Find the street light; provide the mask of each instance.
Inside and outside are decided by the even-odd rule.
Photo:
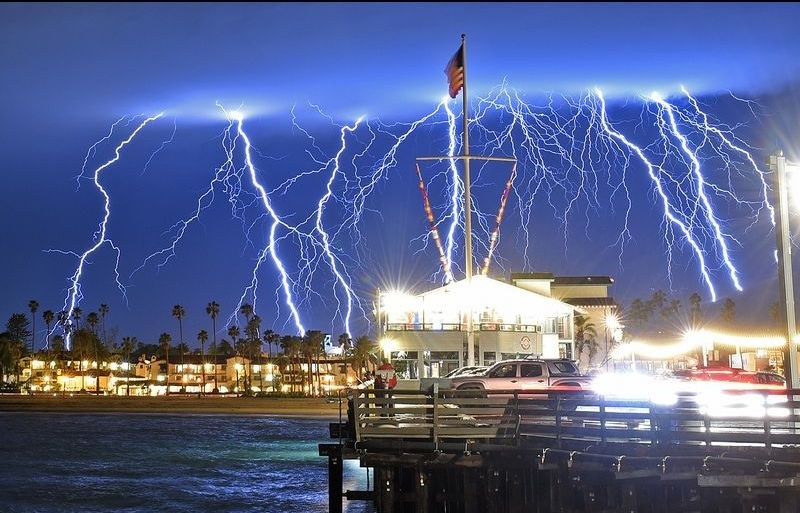
[[[797,367],[796,324],[794,302],[794,291],[792,273],[792,258],[789,222],[788,189],[787,171],[796,176],[800,176],[800,166],[788,164],[782,152],[778,156],[770,156],[770,166],[775,173],[776,184],[778,192],[777,197],[777,206],[778,214],[775,219],[777,242],[776,256],[778,265],[780,312],[780,316],[786,336],[787,344],[787,349],[784,355],[784,364],[787,381],[791,388],[795,389],[800,387],[800,378]]]

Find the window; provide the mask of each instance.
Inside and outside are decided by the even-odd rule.
[[[424,355],[425,377],[439,377],[444,376],[459,367],[459,356],[457,351],[425,351]]]
[[[392,366],[394,367],[398,379],[419,379],[418,358],[418,352],[398,351],[400,352],[393,352],[390,354]]]
[[[497,359],[496,352],[491,351],[493,352],[484,352],[483,355],[483,364],[487,366],[490,366],[495,364],[497,360],[496,361],[496,357]]]
[[[501,366],[494,370],[491,377],[498,378],[509,378],[516,377],[516,364],[506,364]]]
[[[543,372],[542,366],[539,364],[522,364],[521,367],[521,374],[520,372],[521,377],[537,377],[542,376]]]
[[[564,374],[573,374],[578,372],[578,370],[572,362],[566,361],[561,362],[551,362],[550,364],[551,368],[556,368],[557,373]]]

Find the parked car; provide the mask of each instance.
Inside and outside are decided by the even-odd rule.
[[[432,392],[434,384],[438,384],[440,389],[447,389],[451,388],[451,380],[456,377],[478,375],[480,375],[486,371],[487,367],[485,366],[466,366],[455,369],[443,377],[433,378],[420,378],[420,391]]]
[[[685,380],[692,381],[707,381],[731,383],[731,388],[739,389],[744,388],[762,389],[785,388],[786,384],[785,378],[779,374],[765,371],[753,372],[741,369],[722,366],[708,366],[674,372],[675,377]]]
[[[557,389],[561,387],[586,387],[590,384],[591,378],[582,375],[574,362],[567,359],[520,359],[501,361],[492,366],[480,375],[468,375],[451,378],[451,388],[459,390],[546,390]]]

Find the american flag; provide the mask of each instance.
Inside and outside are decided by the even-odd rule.
[[[449,90],[449,94],[451,98],[455,98],[464,85],[464,48],[463,43],[450,60],[447,65],[444,71],[448,78]]]

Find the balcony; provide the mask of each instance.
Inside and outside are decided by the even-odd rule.
[[[390,323],[386,325],[386,331],[467,331],[467,325],[456,323]],[[499,323],[484,322],[473,324],[475,331],[492,331],[515,332],[540,333],[544,330],[541,325],[527,324]]]

